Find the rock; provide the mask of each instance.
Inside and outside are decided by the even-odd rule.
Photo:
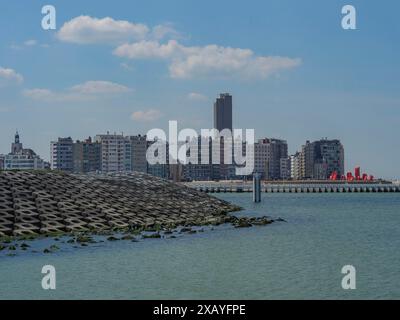
[[[122,237],[121,240],[132,240],[134,237],[131,235],[126,235]]]
[[[106,239],[109,241],[116,241],[120,240],[120,239],[113,236],[111,236]]]
[[[14,246],[9,246],[8,249],[10,251],[15,251],[16,249],[16,247]]]
[[[20,246],[20,248],[25,248],[25,249],[30,247],[28,244],[24,243],[23,242]]]
[[[88,242],[92,243],[94,241],[92,237],[84,235],[81,235],[76,238],[76,242],[80,243],[84,243]]]
[[[55,251],[61,249],[56,245],[51,245],[50,248],[51,251]]]
[[[243,219],[241,219],[237,222],[236,223],[234,226],[236,227],[234,228],[247,228],[252,227],[252,224],[247,221],[249,220],[241,218]]]
[[[143,238],[147,239],[145,238],[152,239],[150,238],[156,239],[161,238],[161,235],[158,233],[154,233],[149,235],[148,234],[144,234],[143,237]]]
[[[51,253],[52,251],[46,248],[46,249],[43,250],[43,253]]]

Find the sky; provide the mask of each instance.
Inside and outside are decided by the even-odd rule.
[[[306,140],[316,140],[321,138],[340,139],[345,147],[346,170],[350,170],[357,165],[375,177],[400,178],[398,129],[400,117],[400,23],[398,19],[400,5],[398,1],[331,1],[303,0],[217,1],[163,0],[129,1],[115,0],[111,2],[86,0],[74,1],[0,1],[0,153],[8,153],[17,128],[25,147],[34,149],[42,158],[48,160],[50,141],[64,136],[80,139],[109,131],[128,135],[143,134],[153,128],[168,129],[168,120],[177,120],[179,128],[212,128],[212,105],[219,93],[228,92],[233,95],[233,120],[235,128],[255,128],[256,138],[265,137],[287,139],[290,153],[299,150]],[[356,8],[356,30],[343,30],[342,25],[342,7],[349,4]],[[42,29],[43,5],[53,5],[56,10],[56,30]]]

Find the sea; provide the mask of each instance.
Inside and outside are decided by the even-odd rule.
[[[282,193],[262,194],[262,203],[252,203],[252,193],[222,193],[215,196],[242,206],[244,210],[234,214],[241,216],[266,216],[284,219],[268,225],[234,229],[230,224],[204,228],[195,234],[177,233],[175,238],[142,239],[137,242],[126,240],[100,242],[83,247],[66,243],[65,239],[56,240],[47,238],[26,242],[30,247],[25,252],[19,249],[12,253],[7,250],[0,251],[0,299],[241,299],[400,299],[400,196],[395,193],[327,193],[320,194]],[[42,286],[42,268],[46,265],[54,266],[56,289],[46,291]],[[349,288],[342,284],[348,275],[345,266],[351,266],[353,287]],[[60,248],[52,253],[43,253],[43,249],[55,243]]]

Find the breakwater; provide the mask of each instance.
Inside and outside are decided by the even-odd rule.
[[[228,222],[241,226],[246,223],[227,213],[242,209],[237,206],[220,199],[207,195],[196,190],[145,174],[138,173],[115,175],[78,176],[52,171],[2,171],[0,175],[0,237],[18,237],[35,236],[43,234],[53,234],[74,233],[122,230],[143,230],[150,229],[154,230],[174,228],[178,226],[217,224]]]

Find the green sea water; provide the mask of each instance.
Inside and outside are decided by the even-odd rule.
[[[234,194],[217,194],[222,198],[242,206],[246,209],[238,215],[281,217],[288,222],[277,222],[266,226],[238,229],[225,225],[193,235],[185,234],[173,239],[147,239],[139,242],[121,241],[99,243],[80,248],[59,244],[61,249],[51,254],[31,253],[32,248],[39,250],[55,242],[48,239],[29,242],[30,248],[27,252],[17,251],[14,257],[6,256],[5,252],[0,252],[0,299],[400,299],[400,196],[396,194],[263,194],[262,204],[251,203],[251,194]],[[356,290],[343,290],[341,284],[343,275],[340,271],[344,265],[353,265],[356,269]],[[53,265],[56,269],[56,290],[42,290],[42,265]]]

